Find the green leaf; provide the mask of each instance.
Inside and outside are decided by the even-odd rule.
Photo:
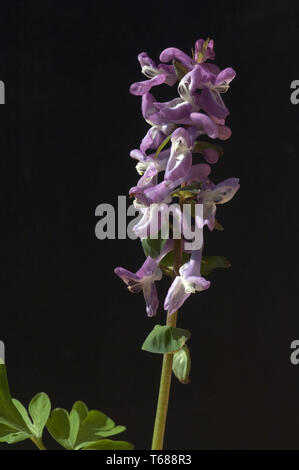
[[[36,431],[30,418],[28,414],[27,410],[19,400],[12,398],[12,401],[15,406],[21,415],[28,428],[31,432],[32,435],[35,435],[35,431]]]
[[[181,383],[186,384],[190,382],[189,376],[191,367],[191,360],[190,353],[189,349],[187,345],[184,345],[180,350],[174,353],[173,360],[172,369],[174,374]]]
[[[88,446],[84,447],[83,450],[133,450],[134,446],[130,443],[125,441],[115,441],[107,439],[104,439],[97,441],[88,445]]]
[[[79,416],[80,422],[84,420],[86,417],[88,413],[88,408],[86,404],[82,401],[76,401],[73,406],[72,410],[76,410]]]
[[[51,408],[51,403],[49,398],[47,394],[42,392],[33,397],[29,405],[29,412],[36,430],[36,437],[40,438],[42,436],[43,430],[48,420],[50,414]]]
[[[49,432],[54,439],[64,447],[69,450],[72,449],[72,446],[69,439],[70,437],[70,421],[68,413],[65,409],[57,408],[52,411],[51,415],[48,420],[46,426]]]
[[[160,238],[160,233],[159,235],[158,233],[159,237],[158,239],[149,238],[145,238],[141,240],[145,256],[149,256],[153,258],[157,258],[161,252],[167,240],[168,239],[164,239]]]
[[[174,251],[170,251],[167,255],[163,257],[159,264],[159,266],[163,273],[167,275],[172,278],[174,275]],[[189,255],[183,251],[182,256],[182,264],[186,263],[189,259]]]
[[[177,76],[179,81],[180,80],[190,71],[185,67],[178,61],[174,59],[172,62]]]
[[[206,149],[212,149],[216,150],[219,154],[219,156],[222,156],[224,153],[224,151],[222,147],[218,145],[214,144],[210,142],[202,141],[197,141],[194,146],[193,148],[193,152],[197,153],[201,153]]]
[[[29,437],[27,433],[21,432],[19,432],[12,428],[4,424],[0,424],[0,442],[6,442],[10,444],[12,443],[19,442],[25,440]]]
[[[95,410],[90,410],[84,419],[80,423],[80,427],[77,438],[75,444],[75,448],[79,449],[87,445],[92,442],[98,441],[102,437],[106,437],[114,435],[124,431],[126,427],[122,426],[115,426],[114,421],[103,413],[99,411]]]
[[[201,268],[201,272],[202,276],[206,276],[210,274],[210,272],[217,268],[229,268],[231,265],[230,261],[225,257],[223,256],[204,256],[202,257]]]
[[[85,403],[81,401],[74,402],[74,404],[70,414],[64,409],[54,409],[47,423],[47,428],[53,438],[65,448],[69,450],[71,449],[78,450],[86,446],[103,438],[118,434],[126,429],[124,426],[115,426],[114,421],[102,412],[95,410],[88,411],[88,409]]]
[[[191,333],[187,330],[165,325],[156,325],[152,331],[148,335],[142,346],[142,350],[154,353],[172,353],[182,348],[191,335]]]
[[[31,429],[28,427],[21,414],[15,405],[11,397],[8,384],[7,378],[6,369],[4,364],[0,364],[0,423],[8,426],[13,429],[17,432],[19,431],[28,435],[29,438],[32,434]]]

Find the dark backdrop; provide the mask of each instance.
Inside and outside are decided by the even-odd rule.
[[[232,202],[219,208],[218,215],[226,231],[207,234],[207,253],[226,255],[232,262],[232,269],[215,271],[211,276],[212,287],[204,293],[192,296],[179,313],[179,325],[193,331],[190,343],[193,362],[191,383],[186,387],[173,380],[166,439],[167,449],[299,449],[299,368],[290,364],[290,342],[299,337],[299,323],[296,305],[297,205],[298,119],[299,107],[290,103],[290,82],[299,78],[298,59],[298,1],[204,1],[176,2],[10,1],[2,0],[0,20],[0,78],[6,84],[6,105],[1,107],[1,317],[0,338],[6,343],[6,361],[12,395],[27,404],[35,393],[46,390],[55,406],[70,408],[75,400],[82,399],[92,408],[100,409],[128,428],[123,436],[141,449],[150,445],[162,357],[140,351],[142,342],[155,323],[164,323],[163,302],[157,318],[147,319],[142,295],[131,295],[112,271],[119,265],[135,271],[145,258],[139,242],[95,239],[95,207],[102,202],[116,204],[118,195],[125,195],[137,179],[133,161],[128,156],[131,149],[137,147],[148,126],[142,119],[139,98],[128,94],[129,84],[142,78],[136,55],[145,50],[155,59],[165,47],[176,46],[188,52],[198,37],[214,37],[218,65],[235,67],[238,74],[225,98],[231,113],[228,121],[233,131],[232,137],[225,145],[225,155],[213,170],[215,182],[231,176],[241,177],[241,188]],[[33,444],[26,442],[15,445],[13,449],[32,449]],[[158,285],[162,301],[168,280]]]

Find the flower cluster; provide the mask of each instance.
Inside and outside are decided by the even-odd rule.
[[[141,142],[139,148],[131,151],[130,156],[138,161],[136,168],[140,178],[135,186],[129,192],[141,214],[141,218],[133,229],[136,235],[142,240],[152,235],[152,219],[163,212],[172,201],[179,188],[194,186],[198,189],[193,192],[193,201],[203,205],[202,219],[193,221],[200,229],[206,225],[212,231],[215,227],[216,204],[222,204],[230,200],[239,188],[239,178],[230,178],[215,185],[209,178],[212,164],[216,163],[222,153],[222,148],[210,139],[227,140],[231,135],[231,131],[225,122],[229,112],[221,96],[228,91],[230,83],[235,76],[235,72],[231,67],[221,70],[211,61],[215,56],[213,40],[198,39],[191,56],[176,48],[167,48],[160,55],[160,61],[158,65],[144,52],[138,55],[141,71],[148,79],[131,85],[130,91],[133,95],[142,96],[142,115],[150,127]],[[164,257],[173,249],[173,240],[169,239],[157,257],[148,256],[141,268],[135,274],[121,267],[116,268],[115,272],[127,285],[132,293],[143,291],[148,317],[156,314],[159,302],[155,282],[162,278],[162,272],[159,266]],[[206,290],[211,284],[201,274],[202,248],[188,253],[188,260],[181,266],[170,287],[164,303],[164,308],[171,314],[179,309],[192,292]],[[178,96],[166,102],[158,102],[151,91],[161,83],[173,88],[176,83]],[[193,153],[196,159],[199,153],[204,161],[193,165]],[[182,216],[179,204],[175,216],[181,221]],[[201,140],[204,135],[208,137],[207,141]],[[161,228],[161,222],[157,227],[157,233]]]

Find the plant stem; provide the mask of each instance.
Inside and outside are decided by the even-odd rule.
[[[164,439],[167,415],[170,390],[172,374],[173,353],[167,353],[163,355],[163,359],[158,400],[152,443],[152,450],[162,450],[163,448]],[[182,254],[182,239],[174,240],[174,276],[178,274],[178,271],[181,264]],[[166,325],[175,327],[177,319],[177,312],[171,314],[167,313],[167,318]]]
[[[33,443],[37,446],[39,450],[47,450],[43,443],[41,438],[39,438],[32,436],[31,439]]]

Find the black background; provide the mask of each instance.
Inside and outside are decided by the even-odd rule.
[[[155,323],[164,323],[163,302],[169,280],[158,283],[161,302],[158,316],[152,320],[146,317],[142,295],[131,295],[112,271],[116,265],[135,271],[145,259],[139,241],[98,240],[95,236],[95,207],[102,202],[117,204],[117,195],[125,195],[138,178],[128,152],[138,146],[148,127],[141,117],[140,99],[129,94],[129,84],[142,78],[136,55],[146,50],[154,60],[165,47],[175,46],[189,52],[196,39],[209,36],[216,41],[216,64],[223,68],[231,65],[238,73],[225,100],[231,112],[228,122],[233,131],[232,138],[224,144],[226,153],[213,169],[214,182],[233,176],[241,177],[241,189],[230,203],[218,209],[218,217],[226,231],[206,233],[206,253],[225,255],[232,261],[232,269],[215,271],[210,277],[212,284],[210,289],[189,299],[179,313],[179,326],[190,329],[193,335],[189,343],[193,360],[191,384],[184,386],[173,380],[165,446],[169,449],[299,449],[299,368],[290,364],[290,342],[299,337],[299,322],[296,301],[297,223],[298,117],[299,107],[290,103],[290,82],[299,78],[298,57],[298,1],[202,1],[176,2],[24,1],[0,1],[0,78],[6,84],[6,104],[0,108],[1,122],[1,309],[0,338],[6,343],[6,360],[11,393],[25,404],[39,391],[47,391],[54,407],[70,408],[75,400],[84,400],[90,408],[100,409],[128,428],[122,437],[134,443],[139,450],[150,446],[162,357],[140,351],[142,342]],[[26,442],[15,445],[13,449],[32,449],[34,444]],[[45,444],[54,449],[53,441],[45,437]],[[13,448],[3,443],[0,448]]]

